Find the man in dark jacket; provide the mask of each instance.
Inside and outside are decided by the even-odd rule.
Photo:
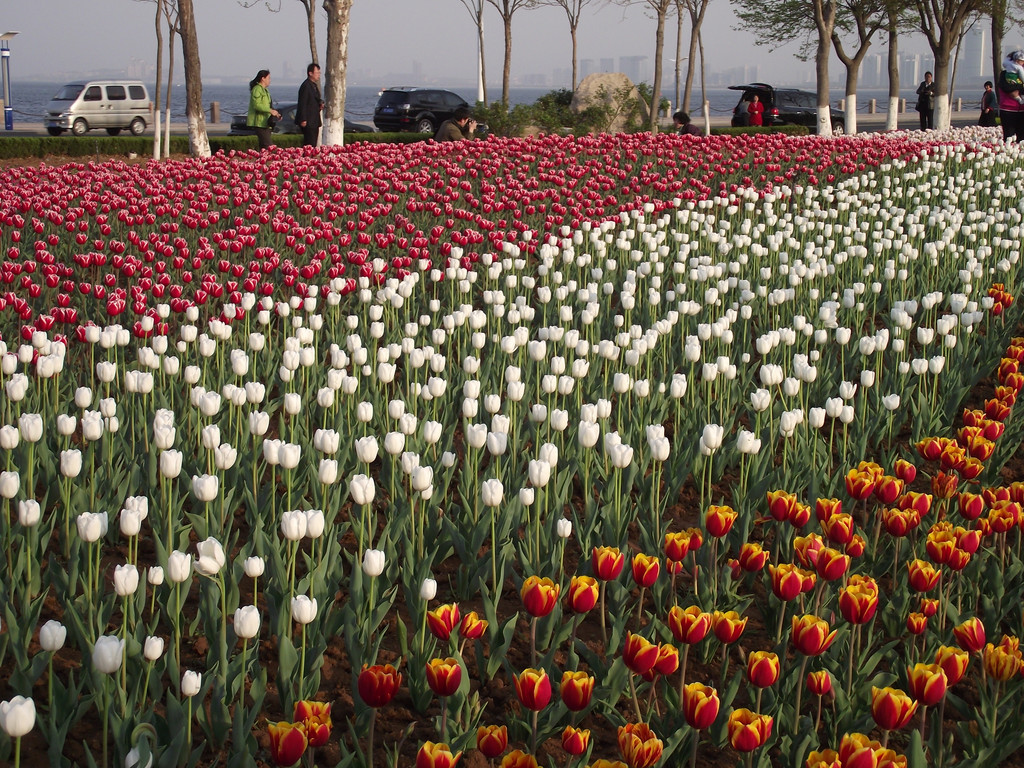
[[[321,73],[320,67],[312,62],[307,68],[307,78],[300,86],[298,93],[298,102],[295,119],[298,126],[303,130],[303,146],[316,146],[318,142],[319,131],[322,124],[321,113],[323,105],[319,84]]]
[[[443,122],[434,137],[437,142],[450,141],[455,141],[474,138],[474,134],[477,124],[472,118],[471,113],[468,107],[463,106],[456,109],[452,118]]]

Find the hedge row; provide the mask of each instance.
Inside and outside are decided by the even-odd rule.
[[[152,155],[153,140],[151,136],[89,136],[84,137],[64,136],[20,136],[0,138],[0,159],[63,157],[83,158],[137,155],[144,157]],[[424,140],[428,136],[418,133],[351,133],[346,135],[346,143],[365,141],[388,143],[410,143]],[[209,136],[211,151],[243,151],[257,148],[256,136]],[[170,151],[172,155],[183,155],[189,152],[188,138],[184,136],[171,136]],[[286,135],[274,135],[275,145],[285,148],[301,146],[302,135]]]

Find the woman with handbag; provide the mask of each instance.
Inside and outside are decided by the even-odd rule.
[[[250,83],[250,96],[247,120],[247,125],[254,128],[257,136],[260,150],[271,148],[271,139],[272,129],[281,115],[278,111],[273,108],[268,88],[271,79],[269,70],[261,69]]]

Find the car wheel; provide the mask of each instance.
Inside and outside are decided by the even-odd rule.
[[[436,130],[432,121],[428,118],[421,118],[416,124],[416,131],[422,133],[435,133]]]
[[[121,132],[121,128],[107,128],[106,131],[108,135],[113,136],[118,136]]]
[[[833,124],[832,130],[834,136],[840,136],[845,135],[845,126],[843,122],[837,122]]]
[[[50,136],[60,136],[64,132],[63,129],[54,127],[47,127],[47,131]]]
[[[83,136],[89,130],[87,122],[84,119],[80,118],[74,121],[71,130],[75,136]]]
[[[143,119],[137,117],[132,120],[129,126],[129,129],[132,135],[138,136],[143,134],[146,129],[146,124]]]

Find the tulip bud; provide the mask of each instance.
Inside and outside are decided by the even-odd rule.
[[[364,551],[362,563],[362,569],[367,576],[374,577],[380,576],[383,572],[386,560],[385,554],[382,550],[368,549]]]
[[[191,670],[186,670],[183,674],[181,684],[181,692],[183,696],[190,698],[198,694],[201,688],[201,673]]]
[[[66,627],[56,620],[48,620],[40,629],[40,637],[39,635],[40,646],[46,651],[52,653],[58,651],[64,646],[66,639],[67,631]]]

